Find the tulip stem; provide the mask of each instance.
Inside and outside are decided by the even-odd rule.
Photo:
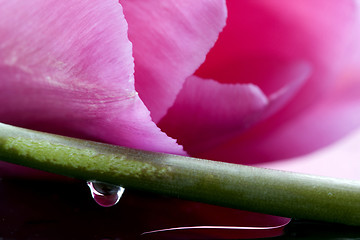
[[[291,217],[340,223],[360,226],[360,182],[354,181],[328,178],[252,167],[180,156],[137,150],[116,146],[71,138],[24,129],[0,123],[0,159],[10,162],[42,170],[85,180],[95,180],[117,185],[127,188],[140,190],[228,207],[287,217]]]

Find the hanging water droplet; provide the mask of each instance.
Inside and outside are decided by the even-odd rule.
[[[88,181],[87,184],[90,188],[91,194],[96,203],[104,207],[110,207],[116,205],[122,196],[125,189],[125,188],[115,185],[100,182],[96,181]]]

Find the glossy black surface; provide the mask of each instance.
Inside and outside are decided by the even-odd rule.
[[[241,224],[234,215],[227,219],[226,214],[222,215],[218,213],[225,210],[217,207],[211,208],[215,212],[201,214],[200,205],[192,205],[185,202],[179,204],[179,200],[155,196],[132,191],[126,191],[119,204],[110,208],[104,208],[97,205],[91,197],[85,182],[65,178],[60,181],[29,180],[12,178],[1,178],[0,183],[0,240],[25,239],[146,239],[140,234],[145,231],[169,227],[189,225],[207,223],[218,223],[222,225],[232,225]],[[262,239],[360,239],[360,228],[340,225],[294,220],[286,227],[283,236]],[[178,239],[193,238],[188,235],[174,233],[165,236],[159,235],[146,236],[146,238],[158,239],[162,237],[168,239]],[[281,231],[263,234],[254,231],[240,237],[255,236],[261,237],[269,234],[275,236],[282,233]],[[206,235],[195,235],[196,238],[209,239],[213,233]],[[213,235],[217,238],[222,235]]]

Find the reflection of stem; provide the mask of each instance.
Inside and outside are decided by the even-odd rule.
[[[205,160],[173,155],[142,151],[105,144],[48,134],[6,125],[0,123],[0,159],[6,161],[55,173],[86,180],[95,180],[117,185],[127,188],[147,191],[197,201],[229,207],[265,213],[282,216],[342,223],[352,225],[360,225],[360,182],[305,175]]]

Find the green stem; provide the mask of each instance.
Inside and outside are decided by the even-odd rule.
[[[228,207],[282,216],[341,223],[352,225],[360,225],[360,183],[356,181],[343,180],[278,171],[180,156],[143,151],[94,142],[81,140],[28,130],[0,123],[0,159],[10,162],[84,180],[96,180],[135,189]]]

